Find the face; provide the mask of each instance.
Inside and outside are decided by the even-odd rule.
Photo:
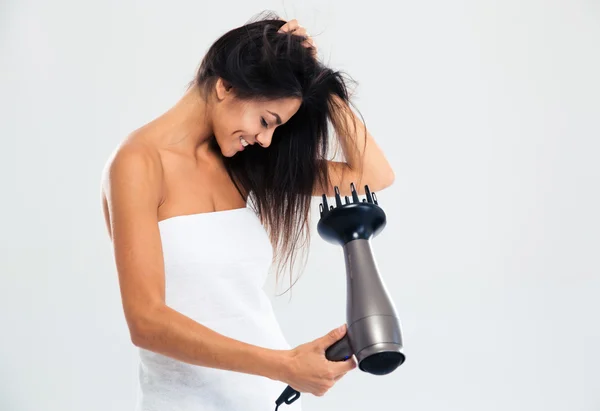
[[[223,155],[230,157],[243,150],[245,142],[251,145],[256,144],[266,149],[271,143],[274,131],[278,126],[286,123],[298,110],[301,104],[301,98],[288,98],[275,100],[243,102],[235,99],[232,87],[227,87],[220,78],[215,86],[218,100],[214,105],[212,112],[212,118],[213,132]]]

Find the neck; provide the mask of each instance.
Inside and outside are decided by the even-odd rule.
[[[153,133],[156,137],[160,145],[171,150],[175,150],[185,155],[191,156],[197,159],[211,156],[209,149],[208,142],[213,135],[210,109],[205,100],[201,97],[197,88],[193,86],[186,92],[176,104],[161,116],[155,120],[155,125]]]

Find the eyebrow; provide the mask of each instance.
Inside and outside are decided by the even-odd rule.
[[[276,113],[272,112],[268,110],[266,110],[276,118],[278,126],[279,125],[283,124],[282,123],[280,116]]]

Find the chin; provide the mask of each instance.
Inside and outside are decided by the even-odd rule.
[[[217,147],[216,147],[221,153],[224,157],[231,157],[236,154],[237,151],[235,149],[225,150],[224,148],[230,146],[227,144],[221,144],[221,143],[219,139],[215,134],[214,138],[214,142],[215,142]]]
[[[221,153],[222,153],[224,157],[232,157],[238,153],[238,150],[234,149],[231,149],[233,150],[227,152],[222,150],[221,148]]]

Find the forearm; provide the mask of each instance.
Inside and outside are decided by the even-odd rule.
[[[286,370],[282,369],[287,365],[285,360],[287,350],[274,350],[249,344],[224,336],[178,312],[167,306],[161,306],[148,315],[146,320],[137,326],[135,332],[132,332],[132,341],[137,346],[190,364],[263,376],[275,380],[281,380]]]
[[[334,95],[332,98],[336,113],[336,118],[333,125],[339,140],[346,162],[351,169],[360,170],[362,164],[363,178],[367,175],[366,181],[389,181],[394,179],[394,172],[381,149],[358,116],[354,112],[350,106]]]

